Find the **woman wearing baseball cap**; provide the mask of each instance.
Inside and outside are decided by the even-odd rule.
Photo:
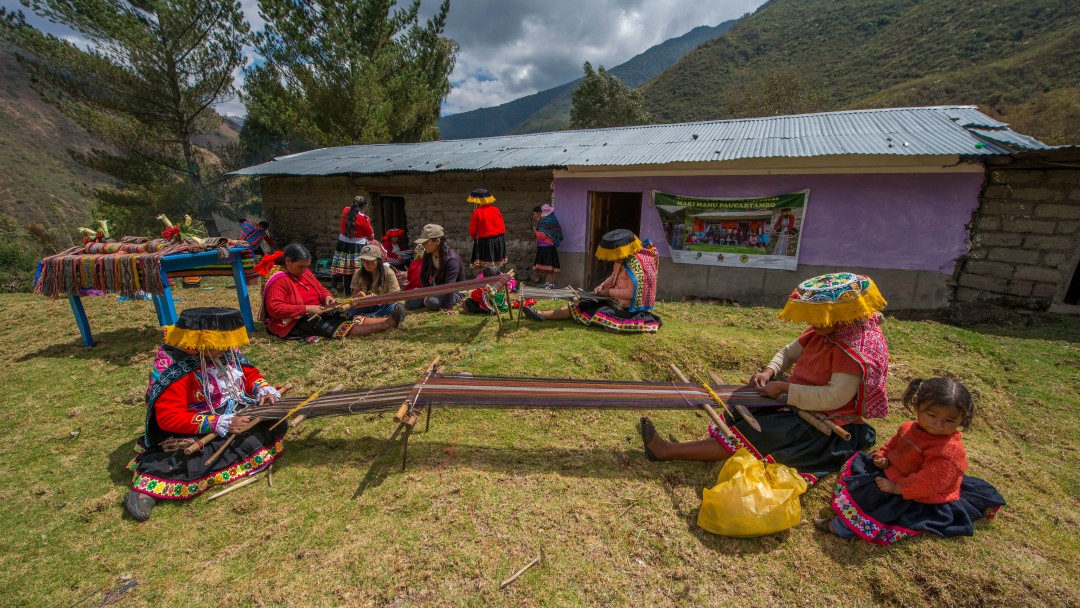
[[[421,262],[420,287],[427,287],[465,281],[464,269],[459,254],[448,246],[443,227],[435,224],[428,224],[423,227],[420,237],[415,242],[423,246],[424,252]],[[440,296],[430,296],[426,298],[406,301],[406,309],[413,310],[423,308],[434,311],[438,310],[453,311],[462,298],[461,294],[453,293]]]

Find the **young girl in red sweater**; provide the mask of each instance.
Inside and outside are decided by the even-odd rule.
[[[904,423],[883,448],[872,454],[859,453],[850,459],[840,474],[832,505],[837,516],[831,520],[817,519],[813,522],[818,529],[846,538],[858,537],[882,545],[889,545],[906,537],[928,532],[940,536],[971,536],[974,532],[973,522],[983,517],[992,518],[1005,501],[993,486],[983,480],[965,475],[968,465],[959,429],[967,429],[975,410],[969,393],[959,381],[941,377],[924,380],[920,378],[912,380],[903,397],[904,405],[916,414],[916,420]]]

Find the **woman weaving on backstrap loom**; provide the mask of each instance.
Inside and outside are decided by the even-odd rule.
[[[269,333],[285,339],[302,339],[313,343],[325,338],[343,338],[349,336],[363,336],[386,331],[400,325],[405,315],[404,306],[394,305],[389,317],[373,318],[362,316],[349,316],[341,312],[330,312],[315,316],[323,311],[323,306],[335,305],[335,299],[318,281],[310,271],[311,255],[303,246],[294,243],[287,246],[284,251],[266,256],[255,269],[266,277],[263,288],[261,320],[265,322]]]
[[[658,272],[658,254],[649,241],[642,243],[632,231],[619,229],[607,233],[603,236],[595,254],[598,259],[615,262],[611,276],[593,290],[597,295],[611,297],[612,303],[608,304],[594,300],[582,300],[553,311],[538,311],[530,307],[525,307],[521,310],[531,319],[538,321],[573,319],[584,325],[595,325],[611,331],[627,333],[654,333],[662,326],[662,320],[651,311],[655,302]]]
[[[270,430],[273,422],[261,423],[241,413],[247,406],[272,404],[281,396],[236,348],[249,342],[241,312],[225,308],[196,308],[182,311],[176,325],[166,328],[165,343],[169,347],[158,354],[169,363],[164,370],[154,369],[147,399],[145,434],[136,444],[136,455],[128,467],[134,471],[132,488],[125,497],[126,510],[137,520],[144,521],[149,518],[156,499],[174,500],[193,498],[214,485],[223,485],[255,473],[271,463],[283,450],[282,437],[288,428],[286,424]],[[201,441],[200,437],[212,433],[218,435],[189,457],[184,449]],[[208,457],[223,447],[223,451],[207,465]],[[236,439],[226,444],[228,434],[237,434]]]
[[[822,476],[838,471],[852,455],[875,444],[876,432],[864,419],[885,417],[889,411],[885,386],[889,359],[886,342],[879,326],[886,303],[871,279],[853,273],[835,273],[807,279],[794,290],[779,317],[810,325],[799,338],[777,353],[767,367],[749,380],[765,396],[777,398],[786,393],[788,403],[803,410],[819,412],[851,435],[847,440],[834,433],[826,435],[784,407],[757,408],[754,413],[762,431],[755,430],[741,417],[729,418],[733,438],[726,437],[718,428],[709,427],[710,439],[686,443],[672,443],[661,438],[648,417],[640,419],[645,455],[651,460],[719,461],[743,447],[757,458],[793,467],[813,484]],[[784,379],[780,375],[797,362],[790,378]]]

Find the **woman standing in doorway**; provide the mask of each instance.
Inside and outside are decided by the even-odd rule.
[[[339,288],[346,293],[350,293],[352,277],[361,266],[359,255],[360,250],[375,236],[370,220],[366,214],[368,203],[367,198],[357,195],[351,205],[342,210],[338,238],[332,264],[331,290],[338,291]]]

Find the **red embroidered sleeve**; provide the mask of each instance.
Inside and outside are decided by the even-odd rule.
[[[217,416],[210,414],[197,414],[192,411],[191,405],[197,384],[195,374],[192,373],[174,382],[160,394],[154,404],[154,414],[158,425],[164,432],[193,435],[212,432],[216,423]]]

